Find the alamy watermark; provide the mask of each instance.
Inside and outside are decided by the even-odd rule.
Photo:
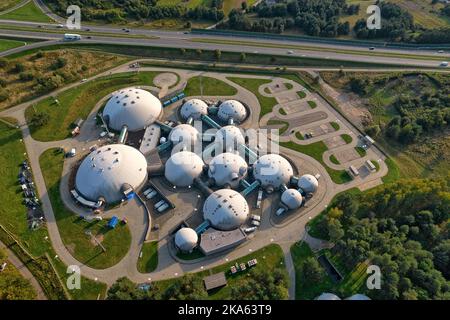
[[[370,15],[367,19],[367,28],[370,30],[377,30],[381,29],[381,10],[379,6],[377,5],[369,5],[367,8],[366,13]]]
[[[71,30],[77,30],[81,29],[81,10],[79,6],[75,5],[70,5],[69,7],[68,5],[66,12],[68,16],[66,23],[67,28]]]
[[[377,290],[381,289],[381,271],[379,266],[375,265],[369,265],[365,273],[370,274],[367,279],[366,281],[366,285],[369,290],[372,290],[377,289]]]

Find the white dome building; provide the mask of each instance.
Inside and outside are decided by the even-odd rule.
[[[313,193],[317,191],[318,185],[318,181],[313,175],[309,174],[305,174],[299,178],[297,185],[301,189],[306,193]]]
[[[245,118],[247,114],[247,110],[246,109],[242,103],[236,100],[227,100],[220,104],[219,108],[218,109],[218,116],[222,121],[227,122],[228,122],[230,118],[235,122],[242,122]]]
[[[175,244],[177,248],[184,252],[190,252],[197,246],[198,240],[198,236],[194,229],[184,227],[182,228],[176,232],[175,237]]]
[[[126,125],[129,131],[137,131],[143,129],[156,121],[160,116],[162,112],[162,105],[158,98],[157,98],[149,92],[138,88],[126,88],[114,92],[104,108],[103,115],[106,122],[111,129],[119,131]]]
[[[181,108],[180,111],[181,116],[186,120],[190,117],[191,117],[195,120],[200,120],[202,115],[207,115],[208,113],[208,105],[203,101],[199,99],[191,99],[184,103]]]
[[[134,148],[123,144],[113,144],[101,147],[89,154],[83,161],[77,171],[75,182],[76,190],[85,198],[92,201],[96,201],[102,196],[108,203],[119,201],[124,197],[123,190],[124,185],[127,184],[137,191],[147,180],[147,162],[143,154]]]
[[[203,168],[204,163],[202,159],[196,154],[192,152],[188,151],[182,151],[173,154],[168,160],[165,165],[165,176],[168,181],[174,185],[178,187],[186,187],[192,185],[194,179],[201,175]]]
[[[281,202],[286,205],[289,209],[294,210],[300,208],[302,204],[302,196],[298,190],[294,189],[286,189],[282,194],[281,198]]]
[[[172,129],[168,136],[169,140],[170,141],[175,145],[182,143],[187,146],[195,145],[199,140],[200,135],[197,129],[194,127],[188,124],[181,124]]]
[[[246,199],[239,193],[231,189],[221,189],[210,194],[204,203],[203,210],[204,219],[209,221],[214,228],[226,231],[235,229],[242,225],[246,220],[249,213],[249,208]]]
[[[245,160],[240,156],[236,154],[227,152],[218,155],[213,158],[209,164],[208,176],[213,179],[216,185],[220,187],[223,187],[227,185],[231,186],[232,188],[236,188],[241,180],[247,175],[248,166]]]
[[[245,139],[241,131],[238,127],[232,125],[228,125],[223,127],[216,132],[215,137],[215,142],[220,143],[222,144],[225,149],[225,150],[229,151],[230,150],[237,150],[237,146],[243,144],[245,144]]]
[[[322,294],[315,298],[315,300],[341,300],[338,296],[332,293],[322,293]]]
[[[290,179],[293,174],[293,169],[290,163],[286,159],[281,156],[277,154],[267,154],[262,156],[257,160],[253,166],[253,174],[256,180],[260,181],[262,187],[266,188],[272,188],[277,189],[284,184],[288,184]]]
[[[346,300],[356,300],[361,301],[372,300],[369,297],[363,294],[355,294],[345,299]]]

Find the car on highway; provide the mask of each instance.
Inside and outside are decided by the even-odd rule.
[[[370,52],[371,51],[375,50],[375,47],[369,47]]]
[[[448,66],[448,62],[446,61],[444,61],[440,63],[440,66],[443,67],[447,67]]]
[[[438,53],[441,54],[445,52],[443,50],[439,50]]]
[[[288,50],[287,53],[288,54],[292,54],[295,53],[291,50]]]
[[[64,25],[63,24],[59,24],[58,23],[57,28],[64,28]]]

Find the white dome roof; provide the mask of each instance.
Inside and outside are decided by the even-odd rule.
[[[189,119],[187,118],[191,117],[195,120],[199,120],[200,119],[202,115],[207,115],[207,111],[208,107],[206,103],[203,101],[199,99],[191,99],[184,103],[180,110],[181,116],[185,119]]]
[[[209,195],[204,204],[203,209],[204,219],[209,221],[213,227],[222,230],[232,230],[237,228],[245,222],[249,213],[249,208],[246,199],[239,193],[231,189],[221,189]]]
[[[231,118],[236,122],[240,122],[244,120],[246,116],[247,112],[246,109],[242,103],[236,100],[229,100],[225,101],[219,106],[218,113],[219,118],[223,121],[227,121]]]
[[[338,296],[332,293],[322,293],[322,294],[315,298],[315,300],[341,300]]]
[[[300,207],[302,203],[302,197],[299,191],[295,189],[287,189],[282,193],[281,200],[288,208],[292,210]]]
[[[202,172],[204,163],[202,159],[196,154],[192,152],[188,151],[182,151],[173,154],[168,160],[165,165],[165,175],[166,179],[174,185],[180,187],[186,187],[192,185],[194,178],[198,177]]]
[[[372,300],[369,297],[363,294],[355,294],[351,296],[346,299],[347,300]]]
[[[290,179],[293,174],[293,170],[291,165],[286,159],[281,156],[277,154],[267,154],[260,157],[255,163],[253,167],[253,174],[256,180],[259,180],[262,186],[266,188],[267,187],[279,188],[283,184],[288,184]]]
[[[168,138],[173,144],[174,145],[181,143],[188,146],[194,145],[198,142],[199,138],[199,134],[198,130],[194,127],[188,124],[181,124],[172,129],[171,131]]]
[[[103,115],[109,127],[115,130],[120,131],[125,124],[130,131],[137,131],[143,129],[156,121],[162,112],[162,105],[158,98],[157,98],[149,92],[141,89],[133,88],[126,88],[114,92],[104,108]]]
[[[177,231],[175,235],[175,245],[182,251],[188,252],[194,249],[197,245],[198,240],[198,236],[194,229],[184,227]]]
[[[215,137],[215,141],[218,143],[222,143],[222,144],[225,148],[227,151],[232,150],[237,150],[237,146],[241,144],[245,144],[245,139],[241,131],[238,127],[232,125],[228,125],[223,127],[216,132]]]
[[[209,164],[208,176],[214,179],[216,186],[222,187],[228,184],[232,187],[237,187],[240,180],[244,178],[247,174],[247,170],[248,168],[247,164],[243,158],[236,154],[227,152],[218,155],[213,158]]]
[[[97,201],[100,197],[104,197],[107,202],[113,202],[121,200],[124,197],[122,188],[124,184],[128,184],[136,190],[146,181],[147,175],[147,162],[143,154],[134,148],[123,144],[113,144],[101,147],[89,154],[83,161],[78,169],[75,182],[77,191],[87,199]]]
[[[313,175],[309,174],[304,174],[306,175],[301,176],[298,181],[298,187],[302,189],[304,192],[309,193],[313,193],[317,190],[318,186],[318,181]]]

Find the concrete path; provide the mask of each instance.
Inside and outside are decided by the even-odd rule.
[[[39,300],[47,300],[47,297],[46,297],[42,288],[38,282],[32,274],[28,269],[15,254],[0,241],[0,248],[6,250],[9,262],[16,267],[16,268],[25,279],[27,279],[35,290],[36,294],[37,294],[36,299]]]

